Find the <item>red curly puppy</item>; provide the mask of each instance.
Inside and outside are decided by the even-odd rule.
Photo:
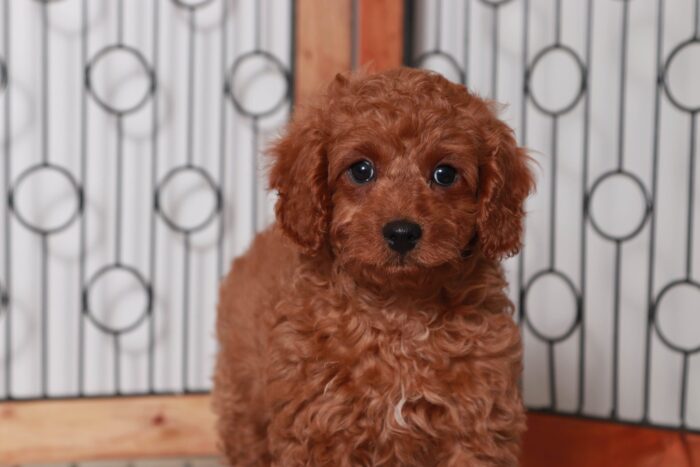
[[[270,177],[271,187],[279,192],[276,225],[258,236],[250,250],[234,264],[222,287],[218,315],[219,352],[215,378],[214,401],[222,447],[232,465],[317,466],[512,466],[518,464],[519,442],[526,423],[518,385],[521,368],[521,344],[499,259],[517,252],[521,244],[523,201],[534,186],[526,154],[486,102],[436,74],[413,69],[402,69],[366,76],[337,77],[321,100],[298,113],[272,151],[275,158]]]

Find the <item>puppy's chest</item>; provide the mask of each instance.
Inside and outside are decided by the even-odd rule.
[[[421,388],[430,387],[432,391],[449,392],[452,380],[460,377],[466,370],[469,355],[463,346],[450,345],[451,341],[467,340],[467,336],[457,336],[453,330],[430,319],[435,310],[398,309],[375,311],[373,315],[360,308],[348,310],[343,316],[338,316],[333,326],[313,339],[323,344],[317,347],[318,354],[307,363],[316,367],[314,371],[323,372],[330,383],[323,389],[330,392],[340,380],[353,388],[357,393],[369,396],[384,396],[388,393],[396,394],[400,391],[418,396]]]
[[[472,326],[466,317],[470,313],[466,308],[446,310],[436,306],[361,304],[326,294],[307,294],[303,299],[291,296],[277,309],[285,312],[277,315],[272,335],[280,371],[293,366],[299,370],[287,374],[299,376],[298,384],[322,386],[325,393],[340,386],[355,388],[357,393],[365,394],[393,392],[403,387],[405,392],[420,385],[439,391],[451,392],[456,382],[474,369],[473,349],[481,337],[479,330],[489,326]]]
[[[324,310],[322,302],[316,301],[301,306],[278,320],[279,324],[272,336],[276,349],[272,356],[271,377],[274,381],[273,394],[279,406],[305,407],[310,420],[332,420],[337,410],[356,420],[355,427],[375,434],[377,427],[387,427],[393,433],[411,431],[435,425],[451,426],[457,418],[463,421],[469,418],[463,411],[465,397],[472,391],[468,382],[481,380],[478,359],[473,353],[473,343],[480,338],[478,332],[470,331],[463,321],[453,316],[436,319],[436,310],[395,309],[389,310],[369,310],[333,304]]]

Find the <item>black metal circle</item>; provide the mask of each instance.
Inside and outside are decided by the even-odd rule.
[[[275,56],[267,51],[259,50],[253,50],[239,56],[234,62],[228,74],[225,84],[225,93],[229,95],[234,106],[238,112],[249,117],[261,118],[269,115],[275,112],[285,104],[289,100],[291,79],[289,71],[281,61]],[[237,73],[244,62],[258,57],[270,62],[283,78],[285,83],[285,91],[282,95],[281,99],[266,109],[257,111],[252,109],[247,109],[240,100],[236,97],[233,84]]]
[[[459,78],[460,83],[464,84],[466,79],[466,73],[460,66],[454,57],[442,51],[438,50],[433,50],[424,53],[420,55],[413,60],[412,66],[422,68],[424,63],[430,58],[435,57],[439,57],[444,58],[457,74]]]
[[[8,76],[7,67],[5,61],[1,56],[0,59],[0,91],[4,91],[6,89],[8,82]]]
[[[21,173],[9,190],[8,199],[9,208],[13,212],[20,223],[30,230],[41,235],[50,235],[59,232],[68,228],[73,221],[78,218],[83,209],[83,195],[82,188],[74,177],[65,168],[48,163],[44,163],[30,167]],[[66,220],[53,227],[46,228],[32,224],[17,208],[16,203],[17,195],[23,182],[33,174],[41,171],[51,171],[56,173],[68,181],[73,190],[76,197],[76,209]]]
[[[571,279],[561,272],[551,269],[547,269],[539,272],[530,279],[523,289],[522,301],[523,313],[527,327],[532,331],[535,336],[541,340],[553,343],[561,342],[569,337],[580,323],[581,315],[581,302],[579,294]],[[548,336],[538,330],[529,317],[527,310],[527,296],[535,282],[547,276],[553,276],[563,281],[572,294],[575,300],[575,312],[573,321],[567,329],[558,336]]]
[[[637,176],[629,172],[620,170],[606,172],[595,181],[587,197],[587,209],[589,213],[589,217],[592,225],[595,231],[604,238],[613,241],[626,241],[636,236],[643,228],[650,215],[652,203],[643,183]],[[625,235],[614,235],[604,231],[600,224],[596,221],[592,211],[592,200],[596,191],[602,183],[606,180],[616,176],[630,179],[639,189],[642,194],[645,203],[643,216],[634,229]]]
[[[669,80],[669,72],[674,59],[685,48],[695,44],[700,44],[700,38],[694,37],[678,44],[670,53],[664,65],[663,72],[663,86],[667,96],[674,106],[683,111],[690,113],[700,112],[700,105],[693,107],[689,107],[676,97],[671,90]]]
[[[127,333],[139,326],[152,312],[153,295],[151,286],[136,269],[130,266],[121,264],[114,264],[104,266],[97,271],[91,278],[83,290],[82,297],[82,303],[83,313],[102,331],[106,333],[115,335]],[[94,315],[93,310],[90,305],[90,289],[102,278],[110,272],[116,270],[120,270],[129,274],[135,278],[142,288],[146,296],[146,304],[141,314],[132,323],[118,328],[112,327],[102,322],[98,317]]]
[[[130,46],[122,44],[115,44],[104,47],[93,56],[86,66],[85,73],[85,83],[89,93],[100,106],[106,111],[115,115],[122,116],[136,111],[143,107],[150,97],[154,94],[156,87],[155,73],[139,50]],[[130,106],[122,108],[118,108],[111,105],[98,95],[93,86],[92,79],[92,73],[98,62],[110,53],[116,51],[123,51],[133,55],[142,67],[150,82],[148,89],[142,98],[134,104]]]
[[[198,9],[205,6],[214,0],[200,0],[196,2],[192,3],[188,3],[182,0],[172,0],[173,4],[181,8],[184,8],[189,10],[193,10]]]
[[[573,109],[582,97],[587,87],[586,70],[586,66],[576,52],[568,46],[560,44],[553,44],[540,50],[526,70],[525,84],[527,93],[535,106],[542,112],[551,116],[558,116],[566,113]],[[580,74],[580,84],[578,92],[568,104],[556,109],[550,109],[546,107],[536,98],[531,85],[531,80],[537,65],[546,55],[556,51],[560,51],[571,57],[577,66]]]
[[[681,279],[670,282],[662,289],[653,305],[652,313],[653,319],[653,324],[660,338],[665,345],[674,351],[685,354],[693,354],[700,351],[700,344],[694,347],[688,348],[684,348],[676,344],[664,334],[659,324],[657,319],[659,312],[659,308],[664,296],[672,289],[681,285],[688,285],[700,291],[700,283],[694,281],[689,279]]]
[[[214,218],[220,213],[222,206],[222,198],[221,191],[212,178],[204,169],[195,166],[185,165],[170,170],[156,188],[154,203],[156,209],[168,226],[175,231],[185,234],[191,234],[204,228],[213,221]],[[166,213],[162,206],[161,200],[163,192],[167,186],[177,175],[186,172],[192,172],[201,177],[214,194],[215,200],[215,204],[210,214],[202,221],[198,224],[190,227],[184,226],[179,224]]]

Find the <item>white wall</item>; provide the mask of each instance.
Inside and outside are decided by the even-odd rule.
[[[686,277],[689,161],[691,117],[672,106],[664,93],[661,97],[658,140],[655,136],[657,1],[623,2],[593,0],[590,79],[589,88],[588,191],[603,174],[618,168],[619,147],[623,145],[624,171],[638,177],[651,198],[654,141],[658,141],[658,175],[652,297],[656,297],[667,283]],[[552,119],[537,110],[530,99],[526,104],[527,133],[523,130],[523,69],[525,0],[512,0],[499,6],[497,100],[508,105],[502,115],[529,149],[537,164],[538,191],[528,202],[529,213],[523,269],[525,283],[550,266],[550,202],[556,199],[556,243],[554,269],[569,278],[577,291],[585,278],[584,310],[585,348],[585,380],[583,413],[608,417],[612,409],[615,243],[601,238],[588,221],[584,229],[588,254],[582,255],[582,214],[585,147],[586,93],[572,110],[559,117],[556,147],[552,145]],[[619,281],[619,418],[638,421],[643,415],[644,368],[646,344],[650,230],[650,216],[638,234],[621,245]],[[468,55],[468,86],[485,97],[494,97],[491,85],[494,8],[485,1],[443,1],[440,33],[442,49],[454,56],[462,67]],[[642,190],[627,176],[614,176],[601,183],[592,198],[591,215],[603,231],[617,236],[631,233],[644,218],[645,202]],[[682,357],[663,346],[656,333],[652,333],[649,419],[655,423],[678,424]],[[563,280],[547,274],[533,284],[527,296],[527,312],[536,329],[550,336],[561,335],[575,319],[575,300]],[[672,341],[688,346],[700,345],[700,287],[687,285],[671,289],[661,302],[658,323]],[[533,69],[531,94],[549,108],[563,107],[573,100],[581,83],[576,61],[556,54],[548,55]],[[569,338],[554,346],[558,410],[573,411],[578,408],[580,326]],[[534,407],[550,406],[548,347],[527,328],[524,388],[527,403]],[[700,106],[700,42],[682,51],[668,70],[669,87],[679,98],[695,107]],[[664,63],[674,47],[694,34],[695,2],[690,0],[665,2],[661,59]],[[555,0],[530,0],[527,63],[532,64],[538,52],[555,41]],[[561,43],[571,48],[586,64],[588,1],[562,0]],[[686,416],[688,425],[700,429],[700,355],[688,359],[689,378]],[[434,49],[436,2],[420,1],[418,7],[417,52]],[[620,90],[623,12],[626,4],[629,8],[628,39],[624,101],[624,122],[620,124]],[[697,220],[700,213],[699,191],[695,187],[693,247],[691,279],[697,284],[700,267]],[[507,262],[513,297],[518,297],[518,259]],[[429,61],[427,65],[455,77],[443,59]],[[552,192],[553,161],[556,157],[557,185]],[[465,37],[464,26],[468,14],[470,27]],[[693,179],[700,180],[697,162]],[[582,260],[586,271],[582,278]]]
[[[188,103],[189,57],[189,13],[171,1],[124,0],[124,43],[139,50],[150,67],[157,66],[157,91],[140,110],[123,117],[122,263],[134,268],[154,287],[153,317],[118,339],[121,392],[174,391],[183,390],[183,303],[187,299],[189,322],[188,390],[208,389],[215,347],[213,333],[218,275],[228,269],[228,260],[245,249],[254,231],[251,201],[256,190],[258,228],[269,222],[270,206],[264,194],[264,181],[252,184],[263,166],[253,155],[252,119],[239,115],[230,100],[222,100],[223,80],[236,58],[254,47],[255,17],[252,0],[195,2],[203,4],[194,15],[194,80],[191,111]],[[81,320],[84,334],[84,389],[87,394],[115,392],[115,339],[103,333],[81,315],[81,273],[87,282],[102,266],[115,263],[117,152],[117,119],[100,108],[92,96],[84,94],[81,27],[83,2],[88,6],[87,57],[95,57],[100,49],[117,41],[118,1],[68,0],[49,2],[0,1],[0,32],[9,24],[10,45],[1,42],[0,57],[9,57],[10,87],[0,93],[0,142],[10,138],[9,150],[1,149],[0,188],[6,193],[5,177],[15,184],[24,169],[41,162],[44,121],[48,122],[48,161],[66,169],[85,189],[84,216],[72,222],[66,230],[47,237],[47,275],[42,278],[41,237],[30,232],[12,216],[6,229],[6,203],[0,203],[0,284],[5,285],[11,276],[11,320],[6,310],[0,313],[0,398],[6,397],[7,326],[11,336],[11,395],[15,397],[42,397],[42,313],[46,313],[47,394],[53,397],[80,393]],[[225,209],[204,228],[190,236],[190,277],[184,278],[184,236],[169,229],[161,216],[153,216],[153,180],[162,181],[170,169],[184,165],[190,152],[193,164],[205,170],[222,191]],[[59,174],[38,172],[17,187],[16,211],[39,225],[55,225],[69,218],[76,207],[75,193]],[[119,328],[137,320],[145,304],[144,290],[128,273],[110,272],[91,287],[90,304],[99,320]],[[94,63],[92,77],[96,94],[116,106],[127,106],[139,101],[148,91],[149,79],[133,56],[120,51]],[[200,223],[215,209],[215,194],[202,178],[190,171],[175,178],[163,191],[163,211],[185,226]],[[243,64],[233,89],[250,108],[264,108],[285,91],[283,78],[257,58]],[[261,46],[289,66],[290,1],[261,2]],[[288,104],[259,121],[258,148],[262,148],[287,118]],[[42,99],[42,8],[48,14],[48,88],[46,112]],[[81,272],[80,249],[82,227],[85,231],[85,271]],[[80,156],[85,149],[87,168],[83,179]],[[154,15],[158,15],[157,46],[154,50]],[[150,334],[154,335],[154,359],[149,361]],[[46,290],[46,306],[42,306],[41,290]],[[223,230],[222,249],[218,243],[220,226]],[[155,257],[148,254],[154,244]],[[188,133],[191,124],[191,151]]]

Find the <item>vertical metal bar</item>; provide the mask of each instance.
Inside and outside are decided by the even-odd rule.
[[[407,66],[411,66],[413,62],[414,47],[413,36],[413,32],[415,16],[415,0],[404,0],[404,13],[403,36],[403,64]],[[471,2],[466,2],[467,6]]]
[[[557,245],[556,240],[557,187],[558,177],[558,155],[557,151],[558,143],[558,115],[552,115],[551,143],[552,172],[551,176],[550,193],[550,211],[549,216],[550,226],[549,237],[550,241],[549,250],[549,271],[554,271],[556,264],[556,249]],[[556,375],[554,344],[551,340],[548,344],[548,352],[549,366],[551,407],[556,410],[557,406]],[[561,0],[555,0],[556,13],[554,26],[555,30],[555,42],[558,46],[561,36]]]
[[[497,90],[498,82],[498,60],[499,38],[499,4],[494,4],[492,15],[492,48],[491,53],[492,57],[491,82],[491,96],[494,100],[498,98]]]
[[[612,379],[612,399],[611,416],[614,420],[618,415],[620,352],[620,332],[621,268],[622,244],[620,240],[615,240],[615,254],[613,302],[613,346]],[[629,0],[623,0],[623,9],[621,34],[619,93],[618,125],[617,172],[622,173],[624,168],[625,115],[627,60],[628,44]]]
[[[688,200],[687,215],[686,240],[686,277],[689,281],[692,277],[693,254],[694,208],[694,195],[695,189],[694,185],[696,156],[696,131],[697,113],[691,113],[690,126],[690,139],[689,158],[688,181]]]
[[[686,413],[687,397],[688,375],[688,367],[689,353],[683,353],[682,368],[680,400],[679,409],[680,428],[685,430],[686,426]]]
[[[259,198],[258,193],[259,189],[258,172],[257,167],[258,155],[259,124],[257,116],[253,116],[251,126],[252,124],[251,171],[252,188],[251,199],[251,225],[253,236],[258,231],[259,225]]]
[[[287,96],[290,102],[290,115],[293,113],[295,104],[296,95],[295,91],[296,81],[296,52],[297,15],[296,0],[290,0],[291,14],[290,43],[290,69],[289,84],[287,92]]]
[[[656,212],[659,159],[661,104],[661,100],[663,81],[663,67],[662,63],[663,41],[663,28],[664,0],[658,0],[657,18],[656,77],[653,136],[651,195],[652,199],[650,217],[649,264],[647,283],[647,314],[644,371],[643,412],[642,420],[647,423],[649,414],[650,403],[651,353],[651,345],[654,303],[654,279],[656,244]]]
[[[549,249],[549,270],[554,271],[556,263],[556,234],[557,186],[558,154],[557,155],[558,137],[558,116],[552,115],[551,146],[552,169],[550,187],[550,223],[549,234],[550,238]]]
[[[582,413],[585,401],[585,393],[586,333],[586,296],[587,284],[586,280],[587,252],[588,198],[589,155],[590,151],[590,94],[588,85],[591,75],[592,51],[592,32],[593,0],[588,0],[586,36],[586,74],[584,78],[586,82],[586,94],[584,98],[584,115],[583,130],[584,134],[582,172],[582,197],[583,203],[582,210],[581,235],[580,282],[580,296],[579,300],[580,318],[579,351],[579,372],[577,413]]]
[[[46,234],[41,234],[41,283],[40,287],[41,291],[40,295],[41,299],[41,358],[40,362],[41,368],[41,393],[44,398],[48,397],[48,351],[49,341],[48,330],[49,326],[48,301],[48,283],[49,279],[48,262],[48,239]]]
[[[261,28],[262,30],[261,21],[261,4],[263,0],[257,0],[254,2],[254,23],[255,27],[254,32],[254,50],[257,51],[261,50],[262,46],[261,41]]]
[[[191,253],[190,242],[190,235],[185,233],[183,241],[183,288],[182,297],[183,301],[182,312],[182,338],[183,342],[182,361],[182,391],[187,393],[188,389],[189,357],[189,306],[190,296],[189,286]]]
[[[124,0],[118,0],[117,3],[117,44],[121,46],[124,42]]]
[[[151,138],[151,192],[156,193],[158,182],[158,156],[159,152],[158,137],[158,91],[156,90],[153,95],[151,122],[152,127]],[[155,343],[156,313],[152,313],[148,321],[148,391],[152,393],[155,388]],[[156,271],[157,267],[156,262],[157,233],[156,210],[155,205],[151,210],[150,216],[149,279],[152,287],[155,288]],[[159,7],[160,2],[156,1],[153,4],[153,55],[152,62],[154,75],[158,77],[159,51],[160,12]]]
[[[115,243],[114,250],[115,264],[120,265],[122,261],[122,245],[121,241],[122,227],[122,207],[123,173],[123,128],[122,115],[116,116],[116,132],[117,136],[116,159],[116,171],[115,204]]]
[[[556,410],[558,406],[557,400],[556,381],[556,376],[554,342],[549,341],[547,344],[548,345],[547,350],[549,374],[549,384],[551,409]]]
[[[87,90],[83,85],[81,94],[80,150],[80,178],[85,196],[88,190],[87,169],[88,121]],[[83,313],[80,309],[78,323],[78,396],[83,396],[84,392],[85,378],[85,323]],[[86,283],[86,248],[87,226],[87,209],[82,214],[80,219],[79,274],[79,284],[80,288],[79,295]],[[88,0],[82,0],[81,13],[81,69],[86,70],[88,61]]]
[[[561,0],[555,0],[555,33],[555,38],[554,42],[556,46],[561,44],[561,36],[562,14],[562,7]]]
[[[226,89],[225,87],[227,79],[226,75],[227,71],[228,49],[228,0],[222,0],[222,15],[226,20],[222,23],[221,38],[220,73],[222,80],[221,92],[222,93],[219,105],[220,124],[219,131],[219,160],[218,181],[222,195],[225,199],[226,187],[226,144],[227,114]],[[218,229],[217,250],[217,279],[222,279],[224,272],[224,256],[226,216],[226,210],[224,207],[220,212]],[[295,0],[291,0],[292,6]],[[293,16],[291,21],[295,22]]]
[[[523,46],[521,59],[523,68],[523,72],[521,116],[521,145],[527,148],[527,114],[528,106],[529,86],[528,82],[529,78],[529,56],[529,0],[523,0],[523,35],[522,40]],[[526,247],[524,244],[519,254],[518,267],[518,285],[519,289],[518,300],[519,323],[524,323],[525,296],[525,253]]]
[[[195,9],[190,9],[188,15],[188,70],[187,93],[187,113],[186,142],[186,166],[190,168],[193,164],[194,141],[194,96],[196,55],[195,34]],[[257,0],[254,4],[258,5]]]
[[[8,298],[5,309],[5,360],[4,364],[5,370],[5,395],[7,399],[12,399],[12,314],[12,271],[11,254],[12,250],[11,233],[11,215],[10,208],[5,208],[5,265],[4,263],[6,293]],[[4,180],[6,192],[10,187],[12,137],[10,119],[11,113],[12,79],[8,77],[4,98],[5,103],[4,110],[4,135],[5,139],[4,150]],[[5,0],[3,7],[4,24],[3,29],[3,38],[5,57],[5,64],[9,76],[11,70],[10,29],[10,0]]]
[[[50,50],[48,36],[49,31],[48,18],[48,2],[41,2],[41,41],[42,45],[41,66],[41,99],[42,104],[41,119],[41,158],[43,165],[48,164],[49,154],[48,136],[49,134],[49,121],[48,116],[50,111],[49,106],[48,76],[49,72],[49,56]]]
[[[115,395],[122,395],[121,386],[121,361],[120,357],[121,351],[120,338],[119,334],[113,334],[113,341],[114,363],[113,369],[114,373],[114,379]]]
[[[619,107],[618,130],[618,172],[623,171],[624,161],[625,118],[626,88],[627,60],[628,44],[629,0],[623,0],[623,10],[621,40],[620,77],[619,86]]]
[[[252,170],[251,174],[252,188],[251,204],[252,208],[251,217],[252,221],[252,234],[255,235],[258,229],[258,216],[259,200],[258,198],[259,184],[257,168],[258,146],[258,140],[259,132],[257,116],[253,116],[251,121],[252,129],[252,152],[251,156]],[[256,8],[256,14],[254,20],[256,44],[255,45],[255,50],[260,50],[261,46],[260,39],[260,31],[262,28],[261,18],[258,10]]]
[[[42,44],[41,67],[42,108],[41,127],[41,159],[43,165],[49,165],[49,122],[48,115],[50,111],[49,106],[48,78],[49,68],[49,57],[50,51],[48,37],[48,5],[45,1],[41,6],[41,40]],[[46,234],[41,234],[41,281],[40,285],[41,293],[41,358],[40,362],[41,368],[41,394],[45,399],[48,395],[48,351],[49,341],[48,330],[49,326],[48,299],[49,276],[48,265],[48,239]]]
[[[611,418],[617,418],[618,413],[619,379],[620,341],[619,337],[620,331],[620,302],[621,298],[620,289],[621,259],[621,241],[617,240],[615,242],[614,284],[613,291],[613,337],[612,388],[612,399]]]
[[[434,23],[435,27],[434,36],[434,43],[435,45],[434,50],[437,51],[441,50],[441,36],[440,25],[442,14],[442,0],[437,0],[435,4],[436,5]]]
[[[120,265],[122,261],[122,247],[123,187],[123,116],[118,114],[115,121],[117,142],[116,151],[116,195],[115,207],[116,211],[115,216],[115,264]],[[121,353],[120,338],[118,334],[114,334],[114,359],[115,393],[121,395],[121,384],[120,380],[121,372]],[[117,43],[122,46],[124,42],[124,0],[118,0],[117,7]]]
[[[470,63],[470,33],[471,7],[471,1],[466,1],[468,2],[464,2],[464,38],[463,36],[464,44],[464,60],[463,64],[464,76],[464,85],[468,85],[469,81]]]

